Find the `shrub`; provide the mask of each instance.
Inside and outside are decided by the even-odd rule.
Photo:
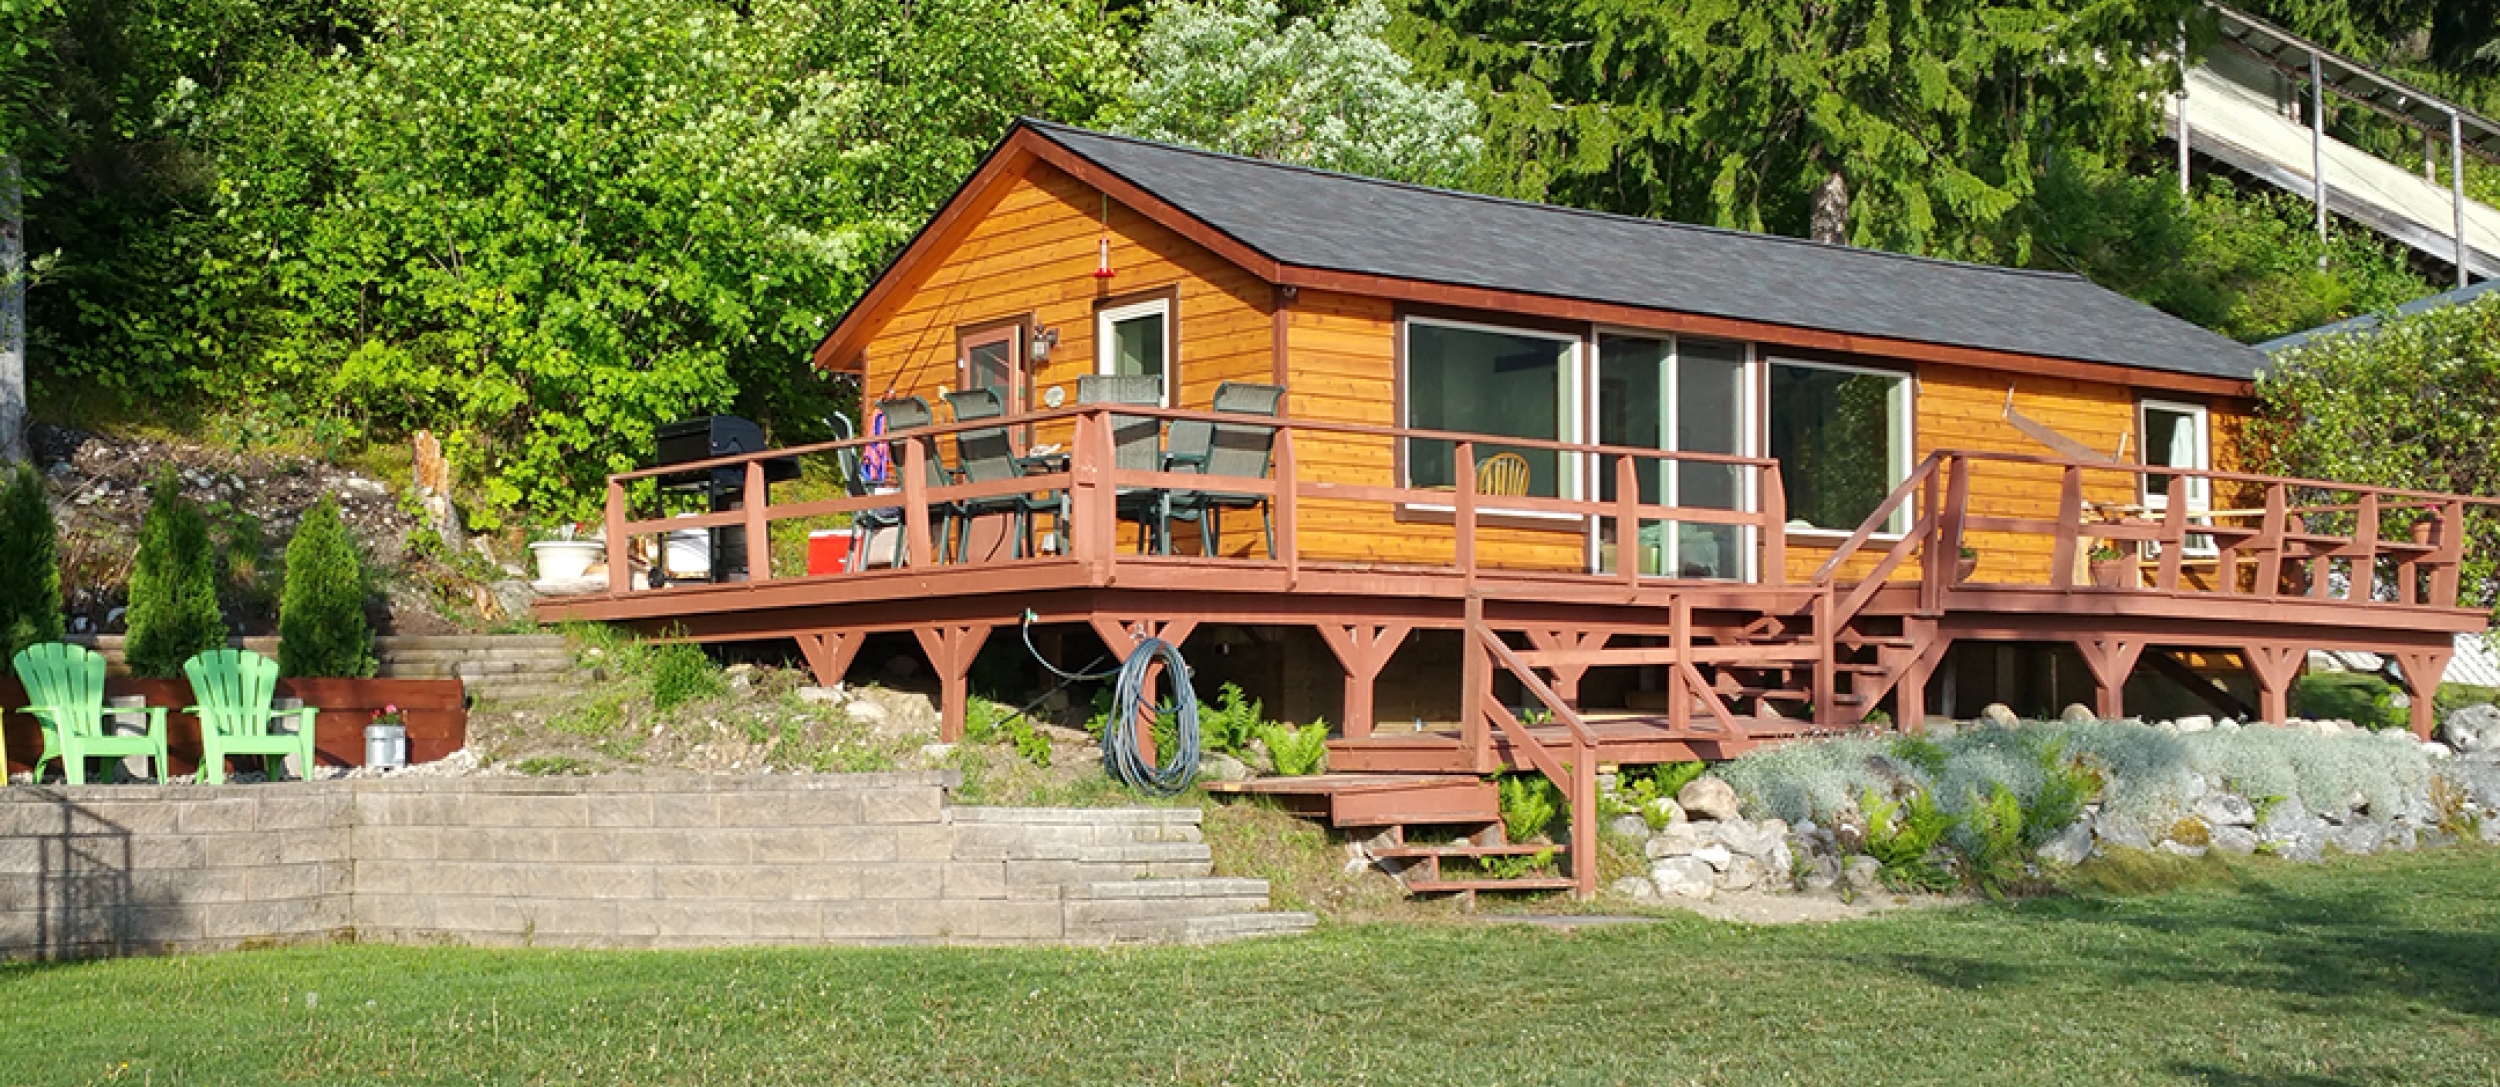
[[[1950,870],[1936,858],[1936,848],[1962,820],[1943,810],[1926,790],[1917,790],[1897,804],[1871,789],[1861,799],[1866,822],[1865,851],[1881,864],[1881,877],[1889,886],[1937,891],[1948,890],[1958,882]]]
[[[58,539],[42,476],[31,465],[21,465],[0,487],[0,554],[9,557],[0,563],[0,661],[31,645],[59,640],[63,633]]]
[[[285,586],[279,625],[279,661],[282,675],[293,677],[363,678],[374,671],[372,633],[365,616],[364,603],[368,588],[357,546],[340,517],[335,500],[326,497],[306,512],[287,548]]]
[[[725,691],[726,685],[721,673],[701,647],[693,643],[679,642],[658,647],[651,653],[651,691],[655,709],[664,713],[682,704],[717,696]]]
[[[2024,878],[2024,864],[2029,855],[2027,822],[2021,800],[2006,786],[1997,784],[1984,799],[1976,799],[1962,824],[1971,842],[1966,850],[1972,880],[1992,899],[2003,900],[2007,888]]]
[[[1264,721],[1261,701],[1247,699],[1238,684],[1227,682],[1220,686],[1215,706],[1202,706],[1200,713],[1200,732],[1203,749],[1237,756],[1243,751]]]
[[[1329,727],[1323,718],[1297,729],[1289,724],[1261,725],[1258,729],[1259,738],[1267,747],[1278,773],[1287,776],[1305,776],[1318,773],[1324,764]]]
[[[2368,673],[2320,672],[2301,676],[2296,680],[2291,695],[2291,709],[2296,716],[2312,719],[2342,719],[2373,730],[2405,727],[2408,723],[2407,713],[2393,703],[2394,687],[2382,677]]]
[[[1562,797],[1559,789],[1540,772],[1501,774],[1497,779],[1500,814],[1507,839],[1513,843],[1526,843],[1543,834],[1562,808]]]
[[[133,675],[165,679],[178,676],[183,663],[196,654],[225,646],[229,633],[217,600],[215,564],[207,523],[201,508],[181,493],[179,478],[168,469],[152,484],[150,505],[141,527],[139,551],[130,576],[127,655]]]

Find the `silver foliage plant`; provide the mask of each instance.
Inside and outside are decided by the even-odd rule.
[[[1459,83],[1430,88],[1412,77],[1411,64],[1382,37],[1391,17],[1379,0],[1359,0],[1321,18],[1297,18],[1279,28],[1280,10],[1274,0],[1171,0],[1158,6],[1135,46],[1135,80],[1112,119],[1115,131],[1252,157],[1424,184],[1455,186],[1464,181],[1483,153],[1478,111]]]
[[[2169,819],[2185,812],[2193,802],[2194,778],[2254,801],[2295,800],[2310,812],[2332,812],[2366,806],[2373,816],[2424,815],[2425,797],[2438,767],[2409,734],[2400,732],[2323,735],[2303,730],[2262,726],[2181,735],[2127,722],[2039,722],[2012,728],[1969,726],[1931,743],[1944,761],[1933,771],[1898,740],[1856,737],[1794,743],[1758,750],[1717,768],[1756,816],[1828,822],[1871,789],[1886,796],[1910,786],[1930,792],[1946,810],[1962,815],[2000,783],[2028,804],[2043,784],[2039,753],[2051,746],[2098,769],[2106,779],[2101,801],[2109,808],[2148,819]]]

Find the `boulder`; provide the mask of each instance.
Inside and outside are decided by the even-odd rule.
[[[518,579],[505,579],[491,583],[488,589],[497,607],[507,619],[530,619],[533,615],[533,605],[539,593],[526,581]]]
[[[1740,820],[1711,824],[1712,839],[1738,855],[1764,857],[1783,844],[1786,836],[1784,824],[1774,822],[1757,825]]]
[[[1638,901],[1654,899],[1657,895],[1656,885],[1649,879],[1635,876],[1622,878],[1613,882],[1609,887],[1615,894]]]
[[[2175,719],[2172,723],[2178,732],[2183,734],[2210,731],[2215,727],[2213,718],[2206,715],[2192,715]]]
[[[2183,844],[2174,840],[2164,839],[2157,847],[2160,852],[2180,856],[2194,858],[2205,856],[2209,847]]]
[[[2313,863],[2322,859],[2324,847],[2330,837],[2322,822],[2317,829],[2300,832],[2281,839],[2270,839],[2268,843],[2276,855],[2288,860],[2304,863]]]
[[[1687,816],[1683,808],[1672,799],[1664,798],[1657,798],[1645,805],[1643,811],[1644,817],[1655,818],[1660,826],[1670,825],[1687,821]]]
[[[2254,854],[2259,844],[2256,832],[2244,826],[2218,826],[2210,832],[2211,846],[2216,850],[2233,856],[2249,856]]]
[[[2037,856],[2042,863],[2062,867],[2070,867],[2079,864],[2090,856],[2093,848],[2093,836],[2090,823],[2079,820],[2051,838],[2038,849]]]
[[[2139,821],[2127,814],[2114,811],[2104,811],[2094,821],[2094,832],[2099,841],[2106,845],[2142,850],[2152,848],[2152,837]]]
[[[1662,897],[1700,899],[1710,897],[1715,887],[1716,874],[1710,866],[1694,857],[1670,857],[1651,867],[1651,878]]]
[[[1647,838],[1651,833],[1647,822],[1642,816],[1635,814],[1613,816],[1606,822],[1607,828],[1616,834],[1636,840]]]
[[[2387,835],[2385,829],[2380,823],[2368,820],[2359,820],[2339,829],[2329,837],[2328,843],[2343,853],[2354,855],[2365,855],[2379,851]]]
[[[1715,871],[1725,871],[1735,859],[1735,855],[1723,845],[1712,843],[1695,850],[1691,856],[1707,865]]]
[[[2441,737],[2456,751],[2461,754],[2500,750],[2500,707],[2488,703],[2464,707],[2450,714],[2441,727]]]
[[[797,689],[796,693],[801,702],[811,704],[838,704],[845,700],[845,693],[841,687],[804,686]]]
[[[1706,774],[1683,786],[1675,799],[1679,806],[1691,817],[1698,820],[1733,820],[1740,817],[1740,802],[1732,786],[1714,775]]]
[[[1671,825],[1648,839],[1643,850],[1649,858],[1662,858],[1690,856],[1710,841],[1693,823],[1684,823]]]
[[[1782,841],[1758,859],[1763,863],[1767,871],[1769,879],[1781,884],[1788,884],[1794,873],[1794,855],[1786,842]]]
[[[2305,831],[2321,830],[2324,823],[2311,813],[2296,795],[2277,800],[2255,826],[2260,837],[2268,840],[2285,837]]]
[[[1982,709],[1979,718],[1983,722],[2004,727],[2012,727],[2020,724],[2020,718],[2008,705],[2001,703],[1991,703]]]
[[[1251,778],[1251,773],[1247,765],[1237,758],[1219,752],[1207,752],[1201,754],[1198,771],[1199,780],[1221,782],[1243,781]]]
[[[2257,821],[2254,806],[2247,800],[2235,794],[2217,791],[2206,794],[2193,805],[2193,814],[2204,821],[2209,827],[2253,827]]]
[[[1870,892],[1880,887],[1881,863],[1870,856],[1860,855],[1851,857],[1842,865],[1841,882],[1852,890],[1859,892]]]
[[[2099,719],[2094,710],[2079,703],[2069,703],[2060,714],[2060,721],[2071,724],[2089,724]]]
[[[1741,856],[1736,858],[1718,876],[1718,886],[1722,889],[1732,891],[1751,890],[1762,884],[1768,875],[1768,868],[1759,860],[1752,857]]]

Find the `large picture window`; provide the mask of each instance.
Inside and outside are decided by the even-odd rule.
[[[1577,337],[1412,319],[1405,322],[1405,422],[1411,428],[1555,441],[1578,441],[1575,402]],[[1475,445],[1479,464],[1508,452],[1525,462],[1527,470],[1517,493],[1546,497],[1578,497],[1578,460],[1551,449],[1508,446],[1493,440]],[[1412,438],[1404,453],[1409,485],[1420,488],[1459,487],[1454,442]]]
[[[1600,445],[1745,456],[1751,453],[1749,353],[1744,344],[1605,333],[1599,337],[1597,412]],[[1632,546],[1642,573],[1695,578],[1743,578],[1749,568],[1750,535],[1738,525],[1644,521]],[[1746,470],[1735,466],[1660,458],[1641,462],[1637,474],[1640,503],[1732,511],[1752,508]],[[1599,523],[1600,570],[1615,570],[1625,549],[1616,546],[1614,524]],[[1602,500],[1616,498],[1614,471],[1601,464],[1597,482]]]
[[[1856,531],[1911,469],[1911,381],[1905,374],[1776,360],[1768,368],[1768,454],[1779,462],[1790,525],[1839,532]],[[1897,509],[1882,530],[1897,533],[1906,530],[1908,509]]]

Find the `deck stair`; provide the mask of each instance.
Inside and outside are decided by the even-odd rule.
[[[1210,793],[1266,797],[1287,810],[1343,829],[1376,830],[1367,852],[1393,870],[1411,894],[1569,890],[1574,884],[1567,876],[1540,875],[1516,877],[1445,871],[1444,862],[1462,861],[1475,868],[1483,862],[1548,853],[1558,861],[1569,856],[1567,845],[1510,843],[1504,835],[1496,785],[1482,776],[1457,774],[1335,773],[1300,777],[1271,777],[1235,782],[1210,782],[1203,785]]]

